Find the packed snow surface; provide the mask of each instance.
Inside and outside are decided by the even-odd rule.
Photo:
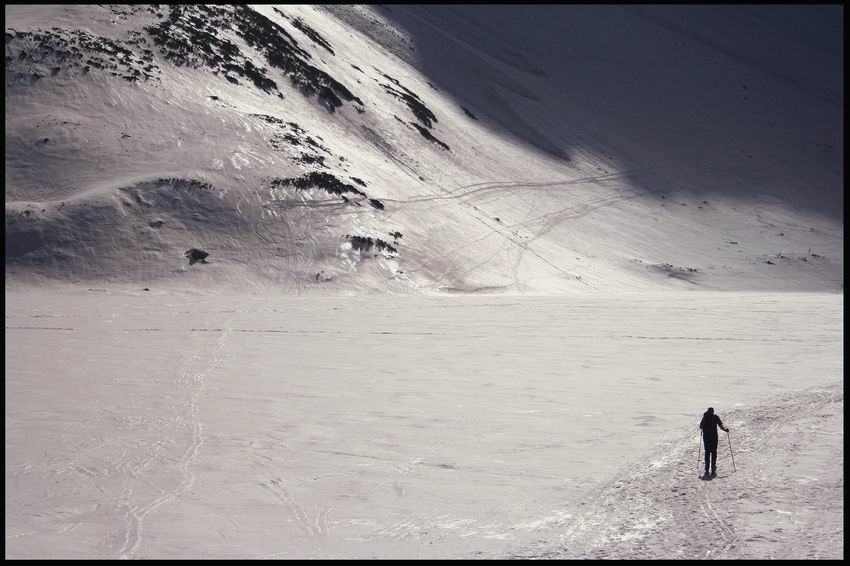
[[[307,297],[179,293],[111,288],[6,291],[5,533],[7,558],[124,558],[615,557],[841,557],[843,553],[843,295],[827,294],[655,293],[593,296]],[[709,405],[730,425],[736,472],[721,435],[718,479],[699,481],[697,423]]]

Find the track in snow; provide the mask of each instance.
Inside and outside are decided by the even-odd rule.
[[[207,361],[202,357],[203,351],[187,347],[182,352],[187,356],[191,355],[180,364],[178,381],[185,387],[187,396],[185,403],[175,408],[177,412],[174,419],[188,438],[188,446],[183,453],[173,464],[179,472],[180,479],[177,485],[166,491],[162,487],[152,483],[145,476],[145,468],[156,461],[157,452],[163,444],[172,444],[176,442],[166,438],[164,442],[159,442],[146,460],[140,465],[130,471],[132,478],[127,485],[124,498],[126,502],[125,529],[124,543],[115,558],[128,559],[136,558],[143,541],[144,524],[147,517],[158,508],[177,499],[184,493],[192,489],[195,479],[195,475],[191,468],[204,441],[203,424],[199,419],[200,395],[205,385],[205,377],[220,364],[230,333],[229,329],[222,332],[210,355],[211,359]],[[131,501],[136,483],[140,480],[144,480],[161,493],[147,502],[133,505]]]
[[[830,439],[843,431],[843,383],[787,394],[756,407],[719,413],[729,426],[737,471],[733,471],[728,442],[721,437],[718,453],[718,477],[709,482],[697,479],[703,464],[694,467],[699,433],[692,431],[657,451],[647,459],[625,469],[581,503],[581,512],[539,531],[533,546],[508,551],[501,557],[520,558],[667,559],[674,558],[691,559],[842,558],[843,552],[843,455]]]

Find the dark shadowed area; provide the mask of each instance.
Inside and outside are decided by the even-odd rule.
[[[760,192],[837,218],[843,218],[843,6],[414,6],[377,7],[377,11],[411,35],[412,50],[396,53],[419,66],[432,82],[489,125],[566,162],[575,152],[592,153],[628,172],[632,183],[650,192],[669,193],[681,191],[746,195]]]

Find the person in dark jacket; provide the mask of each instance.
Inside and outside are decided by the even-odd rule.
[[[714,412],[713,408],[710,406],[704,414],[699,426],[702,431],[703,440],[705,449],[705,476],[709,476],[709,468],[711,468],[711,476],[716,476],[716,464],[718,440],[718,435],[717,428],[720,427],[723,431],[728,432],[729,428],[723,425],[722,421]]]

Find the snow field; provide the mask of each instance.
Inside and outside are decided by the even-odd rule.
[[[842,296],[821,294],[652,294],[584,297],[512,296],[277,298],[255,295],[192,295],[114,287],[103,290],[6,291],[6,557],[11,558],[475,557],[536,554],[676,556],[775,556],[783,546],[807,556],[835,555],[835,489],[841,475],[840,393],[833,386],[842,374]],[[709,404],[731,425],[738,473],[709,482],[697,481],[695,424]],[[652,546],[653,540],[678,540],[701,529],[712,531],[711,545]],[[799,416],[792,422],[776,421],[770,406]],[[731,469],[721,441],[721,477]],[[808,523],[815,534],[793,545]],[[814,514],[816,506],[831,502],[826,513]],[[603,516],[607,529],[592,527]]]

